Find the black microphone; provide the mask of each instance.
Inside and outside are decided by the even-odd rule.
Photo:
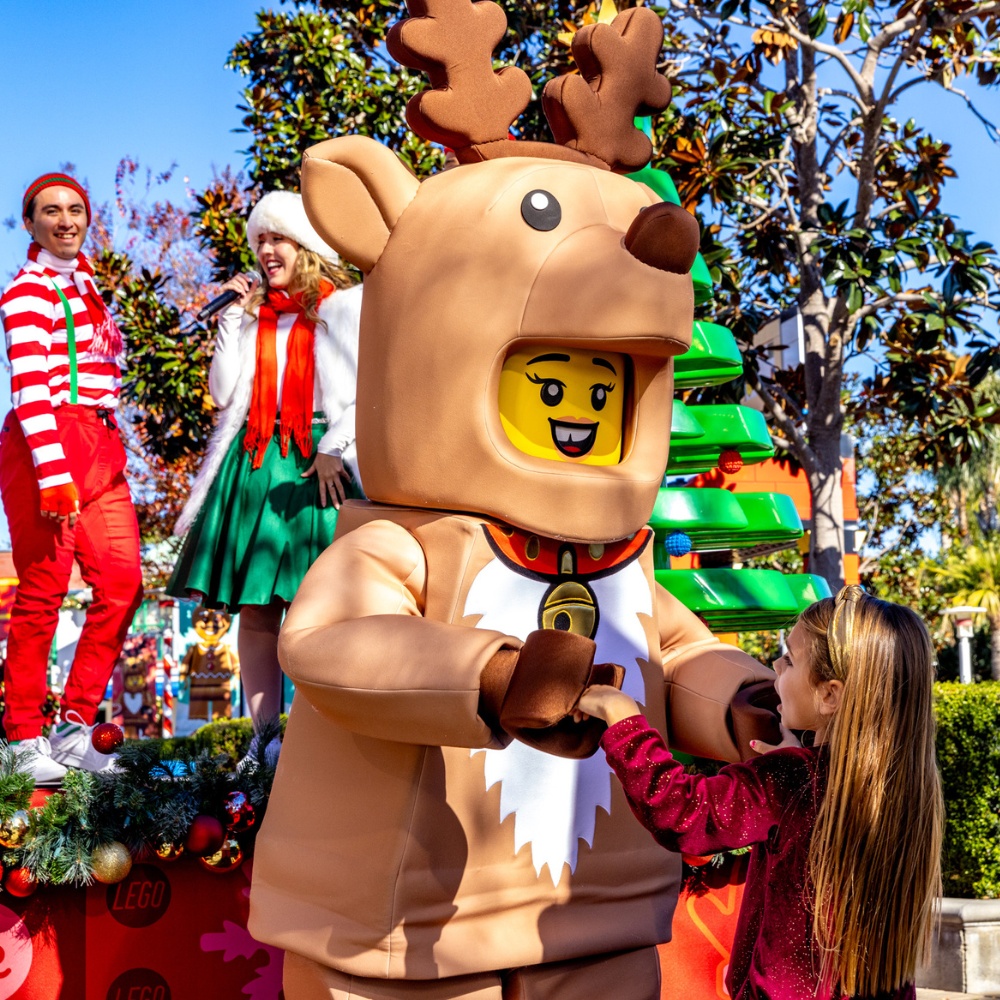
[[[242,293],[229,289],[213,299],[197,313],[196,318],[198,322],[203,322],[238,299]],[[261,276],[256,270],[246,271],[245,276],[252,282],[261,282]]]

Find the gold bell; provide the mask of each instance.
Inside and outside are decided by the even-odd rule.
[[[577,581],[566,581],[556,586],[547,594],[542,607],[542,628],[566,631],[592,638],[596,631],[598,622],[597,604],[593,594],[585,584]]]

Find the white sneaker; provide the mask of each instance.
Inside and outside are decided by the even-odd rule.
[[[237,771],[241,772],[251,766],[257,768],[257,752],[259,744],[259,737],[255,734],[252,738],[246,756],[237,763]],[[265,762],[270,767],[276,766],[281,749],[281,738],[275,737],[270,741],[265,749]]]
[[[10,743],[11,748],[20,752],[28,751],[27,772],[31,774],[36,785],[59,785],[66,774],[67,769],[52,758],[50,741],[41,735],[33,739],[17,741]]]
[[[91,741],[93,726],[86,725],[82,717],[76,711],[68,711],[59,725],[53,727],[50,733],[51,755],[52,759],[67,768],[74,768],[96,772],[116,770],[117,755],[104,755],[94,748]]]

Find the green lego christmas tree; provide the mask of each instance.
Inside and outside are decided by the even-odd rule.
[[[726,567],[671,569],[671,558],[691,553],[724,553],[795,546],[804,532],[792,498],[778,493],[737,493],[714,487],[666,487],[667,480],[717,469],[729,473],[772,458],[775,449],[761,412],[742,405],[687,405],[679,399],[675,401],[670,434],[670,458],[650,523],[655,533],[656,580],[718,633],[781,629],[809,604],[831,594],[826,579],[813,574],[784,574],[776,570]],[[675,388],[683,390],[723,384],[742,375],[742,360],[732,332],[718,324],[696,321],[691,350],[675,360]],[[630,177],[651,187],[663,200],[681,204],[675,188],[666,171],[648,166]],[[709,268],[699,253],[692,271],[697,304],[711,300],[713,289]],[[648,120],[636,122],[648,129]]]

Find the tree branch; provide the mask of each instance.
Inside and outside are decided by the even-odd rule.
[[[980,120],[993,143],[1000,144],[1000,132],[996,125],[979,112],[966,92],[947,84],[941,83],[943,89],[962,98],[971,112]]]
[[[792,420],[778,404],[770,393],[763,385],[755,368],[750,368],[746,374],[747,379],[761,398],[773,419],[788,439],[785,445],[790,445],[787,450],[793,451],[807,472],[814,473],[817,468],[816,457]]]
[[[923,296],[918,293],[902,293],[882,297],[862,307],[850,316],[850,321],[854,323],[890,305],[904,304],[908,302],[925,302]]]
[[[860,98],[868,107],[872,104],[874,99],[870,85],[859,73],[851,63],[845,53],[835,46],[817,41],[798,29],[785,15],[781,17],[785,31],[794,38],[802,45],[808,47],[814,51],[828,56],[841,64],[857,88]]]

